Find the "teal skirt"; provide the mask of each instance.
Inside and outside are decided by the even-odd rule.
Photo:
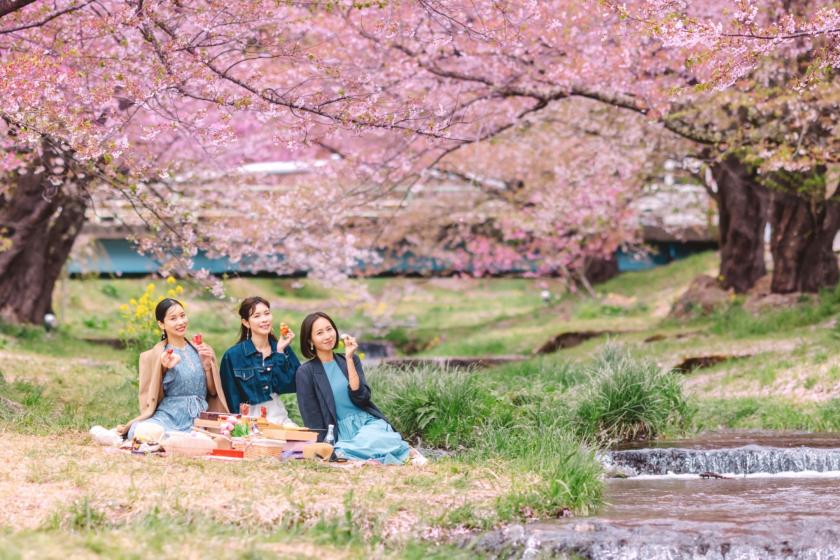
[[[356,414],[350,414],[339,420],[338,430],[339,438],[335,446],[336,456],[352,460],[375,460],[388,465],[403,464],[409,457],[409,445],[402,438],[386,421],[377,418],[366,412],[361,412]]]

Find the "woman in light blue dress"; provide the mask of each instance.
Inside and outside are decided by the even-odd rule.
[[[339,335],[338,330],[331,318],[324,313],[318,312],[305,317],[301,329],[301,350],[303,355],[311,359],[297,370],[296,387],[298,404],[303,421],[307,428],[319,430],[319,441],[324,441],[329,424],[335,428],[335,456],[353,460],[372,460],[386,464],[402,464],[409,458],[410,447],[388,422],[380,410],[372,403],[370,389],[365,380],[361,362],[355,353],[358,347],[354,337],[344,336],[346,355],[333,352],[338,345]]]
[[[195,418],[208,409],[206,375],[198,351],[187,341],[182,349],[167,343],[163,352],[172,351],[172,356],[179,357],[177,363],[166,371],[162,380],[164,397],[160,402],[154,414],[142,422],[158,424],[167,432],[191,432]],[[129,431],[128,438],[132,439],[137,428],[142,423],[134,423]]]
[[[139,365],[140,373],[139,390],[140,414],[125,424],[116,428],[116,433],[133,438],[158,440],[163,433],[172,431],[189,432],[200,413],[207,410],[226,412],[227,408],[223,393],[217,388],[221,387],[214,351],[196,335],[193,342],[187,339],[188,318],[181,303],[168,297],[156,305],[155,315],[162,332],[161,341],[151,349],[141,354]]]

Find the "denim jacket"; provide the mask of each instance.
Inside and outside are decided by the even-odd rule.
[[[270,400],[272,394],[295,393],[295,373],[301,363],[290,346],[278,354],[275,340],[270,341],[272,353],[265,359],[256,348],[251,340],[247,339],[228,349],[223,356],[220,367],[221,382],[229,409],[233,413],[238,413],[240,403],[256,404]]]

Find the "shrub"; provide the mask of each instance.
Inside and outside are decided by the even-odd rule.
[[[661,371],[655,363],[633,357],[622,347],[608,342],[596,359],[589,374],[589,380],[582,388],[572,422],[579,436],[592,439],[602,444],[633,440],[654,438],[670,427],[682,427],[687,425],[693,413],[683,393],[680,378],[672,372]]]
[[[124,324],[120,332],[120,337],[125,345],[129,350],[127,364],[133,368],[137,367],[140,354],[156,344],[160,339],[160,330],[158,326],[154,311],[158,303],[165,298],[179,298],[185,289],[171,276],[165,279],[165,286],[159,289],[155,283],[148,283],[140,297],[130,299],[128,303],[120,305],[120,311]]]
[[[373,400],[397,430],[407,439],[419,439],[428,445],[447,448],[452,448],[468,444],[472,439],[474,429],[482,418],[490,411],[494,399],[487,391],[479,386],[472,372],[445,367],[421,366],[402,369],[384,366],[373,369],[368,377],[373,393]]]

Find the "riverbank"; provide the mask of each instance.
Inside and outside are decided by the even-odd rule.
[[[0,470],[0,500],[27,506],[0,519],[0,548],[14,557],[51,557],[69,549],[74,557],[152,555],[164,557],[221,552],[221,557],[472,557],[483,552],[453,547],[466,536],[518,523],[595,513],[606,496],[595,449],[619,440],[653,435],[682,436],[703,430],[736,427],[833,431],[840,427],[840,352],[835,350],[840,299],[832,292],[798,302],[794,312],[782,309],[746,317],[737,297],[715,312],[677,320],[667,316],[672,305],[696,274],[714,269],[716,255],[702,255],[661,269],[623,276],[600,287],[598,300],[560,293],[557,284],[547,284],[556,295],[545,303],[538,280],[372,280],[365,300],[335,299],[317,286],[288,280],[240,279],[229,282],[232,298],[259,292],[274,302],[275,319],[295,324],[306,312],[321,308],[335,314],[341,328],[365,340],[389,341],[399,353],[421,356],[527,354],[529,359],[488,369],[463,370],[430,365],[407,371],[394,367],[369,368],[375,399],[398,429],[437,458],[425,467],[337,469],[310,464],[220,464],[202,460],[139,458],[111,453],[89,444],[84,433],[91,424],[115,425],[136,408],[136,372],[131,352],[114,347],[120,324],[119,305],[143,290],[147,280],[79,280],[64,286],[66,319],[58,332],[45,334],[40,329],[0,326],[0,436],[12,457]],[[236,331],[235,303],[188,292],[185,298],[193,325],[220,354]],[[563,333],[588,333],[575,345],[542,355],[533,352]],[[667,370],[679,364],[698,364],[682,374]],[[295,415],[294,397],[286,400]]]
[[[320,542],[323,527],[331,527],[353,541],[359,555],[405,556],[417,545],[429,552],[449,545],[457,537],[514,522],[592,513],[602,500],[602,470],[594,454],[594,444],[617,427],[598,424],[610,411],[593,418],[587,405],[599,392],[602,377],[651,376],[651,391],[658,392],[660,371],[652,367],[619,371],[627,356],[608,352],[574,385],[580,396],[576,413],[559,414],[571,401],[572,392],[555,395],[497,394],[476,372],[439,368],[424,370],[373,369],[368,373],[376,400],[405,437],[429,450],[430,464],[392,468],[367,465],[347,470],[311,463],[282,463],[268,459],[252,463],[216,463],[203,459],[136,457],[92,445],[83,431],[97,419],[113,413],[113,403],[123,399],[127,408],[134,399],[131,381],[107,383],[115,374],[104,367],[100,376],[76,377],[53,375],[52,390],[19,380],[4,383],[3,388],[23,409],[3,411],[0,432],[11,457],[0,473],[0,497],[9,503],[23,503],[27,507],[7,513],[0,524],[15,529],[4,537],[11,548],[21,529],[28,534],[52,533],[57,539],[64,531],[79,531],[103,538],[105,533],[132,528],[150,516],[172,517],[179,526],[183,519],[205,518],[217,525],[243,528],[261,535],[285,526],[302,543]],[[654,412],[653,393],[641,396],[649,412]],[[629,418],[617,425],[623,427],[646,420]],[[76,402],[55,400],[56,392]],[[347,542],[326,543],[341,550]],[[62,391],[63,385],[79,389]]]

